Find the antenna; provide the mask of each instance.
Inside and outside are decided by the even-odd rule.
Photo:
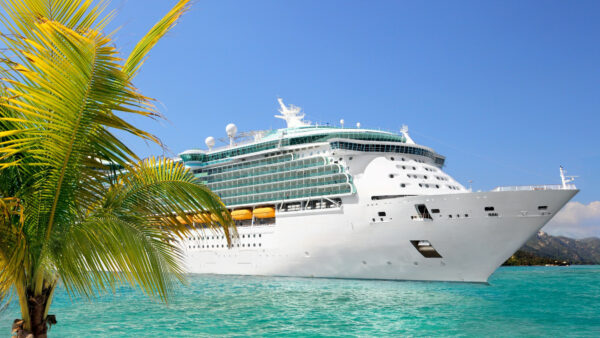
[[[344,119],[341,119],[340,122],[342,128],[344,128],[344,121],[345,123]]]
[[[566,176],[566,169],[565,171],[563,167],[561,164],[559,171],[560,169],[560,175],[563,189],[567,189],[567,184],[574,181],[577,176]]]
[[[233,146],[235,134],[237,133],[237,127],[235,124],[231,123],[226,126],[226,133],[230,140],[230,146]]]
[[[357,128],[360,128],[361,126],[360,122],[357,122],[356,125]]]
[[[215,141],[214,137],[210,136],[205,139],[205,143],[210,151],[211,151],[215,144]]]

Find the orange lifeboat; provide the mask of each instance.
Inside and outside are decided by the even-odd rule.
[[[210,223],[211,223],[211,217],[209,213],[202,213],[194,215],[193,220],[194,222],[203,224]]]
[[[255,218],[274,218],[275,216],[275,209],[272,207],[260,207],[262,208],[258,208],[254,209],[253,214]]]
[[[178,222],[183,224],[187,224],[187,220],[180,216],[176,216],[176,218]]]
[[[238,209],[240,210],[235,210],[231,212],[231,215],[234,220],[248,220],[252,219],[252,211],[251,211],[247,209]]]

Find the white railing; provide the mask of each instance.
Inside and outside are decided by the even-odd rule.
[[[569,190],[576,189],[576,186],[572,184],[568,184],[564,186],[559,184],[553,185],[541,185],[519,186],[510,186],[496,187],[491,191],[523,191],[544,190]]]

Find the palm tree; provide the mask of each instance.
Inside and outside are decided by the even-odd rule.
[[[113,13],[103,16],[104,1],[94,4],[86,0],[11,0],[1,3],[5,13],[0,18],[6,32],[0,37],[6,47],[1,55],[0,126],[0,297],[4,302],[18,297],[22,319],[14,324],[37,337],[45,337],[49,324],[55,323],[55,317],[48,313],[58,283],[71,295],[90,297],[124,282],[139,286],[147,294],[166,301],[177,282],[183,281],[182,250],[176,241],[189,233],[193,215],[206,212],[216,216],[217,222],[205,225],[210,231],[223,231],[229,237],[231,219],[221,201],[180,164],[167,159],[139,160],[133,152],[113,134],[115,130],[124,131],[153,142],[159,142],[156,137],[126,122],[121,115],[131,114],[154,118],[160,117],[150,99],[140,94],[132,84],[133,79],[152,47],[173,26],[188,7],[188,0],[181,0],[141,39],[126,59],[120,59],[109,35],[102,32]]]

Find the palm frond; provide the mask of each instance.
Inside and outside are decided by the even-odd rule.
[[[136,45],[132,51],[124,64],[123,71],[131,77],[134,77],[137,72],[147,57],[147,56],[150,51],[163,36],[176,24],[179,19],[189,8],[190,0],[179,0],[175,6],[157,23],[150,30]]]

